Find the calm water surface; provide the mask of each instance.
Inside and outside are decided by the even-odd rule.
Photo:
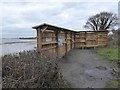
[[[21,52],[25,50],[31,50],[35,49],[35,48],[37,44],[36,43],[36,39],[0,39],[0,56],[6,55],[7,54],[11,54]]]

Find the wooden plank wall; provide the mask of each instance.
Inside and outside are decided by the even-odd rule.
[[[80,43],[80,45],[77,46],[80,47],[78,46],[83,47],[91,47],[102,46],[107,45],[107,36],[108,32],[99,31],[97,32],[98,31],[92,32],[94,31],[89,32],[91,31],[88,32],[84,31],[83,33],[83,31],[79,33],[78,43],[80,41],[79,45]]]
[[[97,45],[97,32],[86,32],[86,46],[88,47],[92,47]]]
[[[79,33],[75,33],[75,48],[79,48],[80,46],[80,37]]]
[[[79,40],[80,38],[80,47],[85,47],[86,43],[86,32],[81,32],[79,33],[80,37]]]
[[[72,49],[74,48],[89,47],[100,46],[107,45],[107,32],[78,32],[76,33],[68,31],[61,31],[63,30],[56,32],[52,30],[42,32],[42,31],[38,29],[37,32],[37,49],[40,53],[41,52],[47,57],[51,59],[57,58],[61,58],[62,57],[66,54]],[[62,38],[63,43],[62,46],[59,46],[58,43],[58,39],[61,38]]]
[[[107,35],[109,34],[106,32],[99,32],[98,35],[98,46],[103,46],[108,44]]]
[[[56,57],[57,57],[58,52],[57,54],[56,52],[58,51],[56,50],[58,47],[57,43],[58,43],[56,39],[55,32],[53,31],[51,32],[46,32],[42,33],[41,38],[41,42],[42,46],[41,51],[45,56],[51,58],[49,59]],[[51,56],[51,54],[52,54],[52,55]]]

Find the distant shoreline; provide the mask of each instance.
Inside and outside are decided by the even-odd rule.
[[[28,41],[24,42],[20,41],[22,42],[6,42],[1,44],[10,44],[21,43],[30,43],[30,41]],[[33,41],[31,41],[31,42],[35,42]]]
[[[6,38],[3,39],[3,41],[1,41],[0,45],[5,44],[10,44],[23,43],[28,43],[35,42],[37,40],[34,38],[19,38],[21,39],[17,38],[10,38],[7,39],[9,40],[9,39],[13,39],[12,41],[8,41],[3,42],[4,41],[4,39],[6,39],[8,38]],[[17,41],[15,40],[14,42],[14,39],[17,39],[19,40]],[[21,42],[21,40],[22,40],[22,41]],[[30,41],[27,41],[28,40]],[[34,40],[35,40],[35,41],[34,42]]]
[[[1,39],[38,39],[35,37],[20,37],[18,38],[0,38]]]
[[[21,37],[17,39],[36,39],[36,37],[29,37],[27,38]]]
[[[30,43],[28,42],[7,42],[2,44],[9,44],[20,43]]]
[[[30,50],[34,49],[35,46],[36,48],[37,44],[36,45],[37,41],[36,39],[23,39],[13,38],[15,39],[11,38],[7,38],[2,40],[1,39],[0,46],[1,47],[0,56],[2,56],[8,54],[16,53],[26,50]]]

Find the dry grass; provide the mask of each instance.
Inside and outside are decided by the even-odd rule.
[[[59,69],[56,60],[48,60],[41,55],[42,54],[35,52],[37,51],[25,51],[15,55],[6,55],[2,57],[2,76],[3,80],[2,85],[3,88],[65,88],[69,87],[68,85],[63,78],[61,72],[60,74]]]

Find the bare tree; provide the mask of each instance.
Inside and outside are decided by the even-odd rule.
[[[112,29],[118,24],[118,20],[117,15],[109,12],[100,12],[100,13],[93,16],[89,17],[86,23],[86,25],[84,25],[84,27],[95,31],[102,30]]]

